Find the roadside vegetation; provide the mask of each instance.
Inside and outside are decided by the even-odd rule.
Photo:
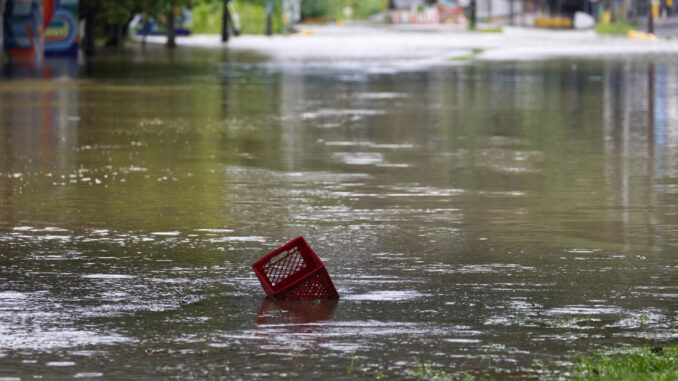
[[[499,27],[477,27],[469,28],[469,30],[473,32],[490,33],[503,33],[503,28],[498,26]]]
[[[600,380],[649,381],[678,380],[678,345],[635,348],[624,352],[609,354],[599,354],[591,356],[583,356],[579,358],[579,362],[572,371],[571,379],[578,381]]]
[[[550,368],[540,361],[536,361],[542,371],[538,372],[546,379],[570,380],[575,381],[667,381],[678,380],[678,349],[678,345],[638,347],[618,352],[608,353],[599,353],[588,355],[581,355],[576,357],[574,366],[565,374]],[[492,364],[488,363],[488,368],[478,376],[435,369],[422,359],[409,373],[417,380],[456,381],[462,380],[467,381],[491,380],[502,375],[493,373]]]
[[[192,12],[191,33],[198,34],[220,34],[222,25],[223,1],[207,0],[198,0],[192,8]],[[240,18],[240,23],[242,27],[241,34],[265,34],[266,30],[266,0],[252,0],[242,1],[236,1],[237,10]],[[276,0],[272,20],[272,32],[276,34],[281,33],[282,28],[280,2]]]
[[[358,1],[340,0],[304,0],[301,5],[301,11],[302,21],[323,23],[347,19],[347,15],[343,12],[352,2],[350,19],[359,20],[364,20],[383,10],[383,0],[362,0]],[[219,0],[197,0],[192,7],[192,15],[191,32],[197,34],[221,34],[221,24],[223,1]],[[235,0],[242,27],[241,34],[265,34],[265,24],[266,16],[265,12],[266,0]],[[273,33],[281,33],[282,29],[280,1],[276,1],[273,19]]]
[[[451,61],[468,61],[472,60],[484,52],[484,49],[481,49],[473,48],[470,53],[466,55],[454,57],[450,58]]]
[[[371,16],[382,11],[386,3],[382,0],[303,0],[301,7],[301,12],[302,20],[309,21],[325,22],[346,19],[345,9],[350,6],[352,11],[350,18],[356,20],[366,20]]]

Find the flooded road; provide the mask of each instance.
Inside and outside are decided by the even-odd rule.
[[[3,380],[43,378],[164,379],[362,379],[411,377],[421,365],[449,373],[522,378],[537,376],[546,370],[564,371],[575,353],[678,339],[678,69],[670,58],[450,64],[419,71],[373,73],[359,66],[302,71],[244,52],[183,48],[169,57],[163,48],[133,48],[128,58],[101,55],[93,65],[69,68],[74,77],[0,79],[0,376]],[[298,235],[304,235],[326,265],[342,298],[337,302],[268,302],[250,266],[260,257]]]

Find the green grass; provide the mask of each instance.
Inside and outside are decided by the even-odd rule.
[[[453,57],[449,59],[452,61],[469,61],[473,59],[484,52],[484,50],[482,49],[472,49],[471,53],[468,54],[463,56]]]
[[[630,381],[661,381],[678,380],[678,345],[662,347],[645,347],[633,349],[627,352],[580,357],[579,362],[574,368],[571,375],[571,380],[582,381],[594,380],[607,381],[617,380]]]
[[[429,364],[426,363],[422,357],[420,360],[419,364],[415,369],[411,371],[416,380],[424,380],[447,381],[472,381],[477,379],[469,374],[463,373],[457,374],[441,370],[436,370],[431,368]]]
[[[535,362],[542,370],[542,374],[549,378],[577,381],[667,381],[678,380],[678,345],[669,345],[667,346],[647,346],[614,353],[600,353],[586,356],[582,355],[577,357],[576,364],[570,371],[569,377],[563,377],[563,373],[556,373],[542,362],[535,359]],[[462,381],[493,379],[499,375],[491,374],[492,364],[488,364],[486,370],[476,377],[462,372],[451,372],[434,369],[420,357],[419,363],[409,373],[415,380]]]
[[[326,20],[325,21],[341,19],[345,18],[343,11],[349,4],[350,0],[304,0],[301,4],[302,19]],[[352,9],[353,13],[350,19],[359,20],[363,20],[367,19],[371,16],[382,11],[384,7],[384,0],[358,0],[353,2]]]
[[[602,23],[597,23],[594,29],[596,33],[601,34],[609,34],[613,35],[622,34],[626,34],[630,30],[637,29],[638,26],[629,22],[621,21],[622,22]]]
[[[381,0],[361,0],[353,2],[353,19],[359,20],[363,20],[367,19],[371,16],[382,11],[384,2]]]
[[[469,28],[469,30],[474,32],[489,33],[503,33],[503,29],[500,27],[485,27],[481,28],[478,27],[474,28]]]

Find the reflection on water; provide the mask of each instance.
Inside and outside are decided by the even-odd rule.
[[[277,301],[266,298],[255,318],[255,322],[258,332],[259,350],[263,353],[280,352],[287,353],[291,352],[302,353],[306,351],[316,352],[321,344],[327,344],[328,340],[325,336],[325,322],[331,321],[338,304],[337,299],[310,301]]]
[[[666,60],[499,63],[433,68],[429,71],[376,74],[343,68],[304,74],[246,54],[185,49],[171,55],[151,49],[128,59],[104,56],[69,79],[3,79],[0,88],[0,377],[219,378],[291,378],[405,376],[422,358],[437,369],[476,374],[490,367],[515,376],[536,373],[535,357],[563,370],[570,352],[639,344],[646,340],[676,340],[678,300],[678,107],[678,70]],[[338,302],[262,302],[263,292],[250,267],[259,257],[300,234],[306,237],[326,264],[342,297]]]

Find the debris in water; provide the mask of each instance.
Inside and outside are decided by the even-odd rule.
[[[300,236],[263,257],[252,266],[262,285],[268,297],[279,299],[337,299],[339,295],[323,263],[301,235]]]

